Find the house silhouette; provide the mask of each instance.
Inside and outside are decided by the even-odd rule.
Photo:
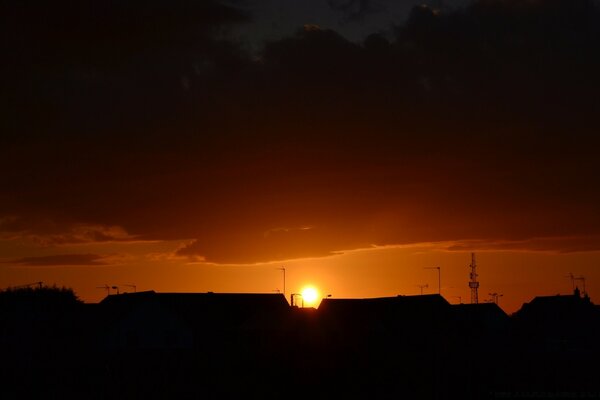
[[[28,397],[95,398],[231,398],[250,397],[271,398],[311,396],[361,398],[470,399],[515,397],[519,393],[559,393],[567,393],[570,397],[600,392],[595,365],[600,354],[600,310],[588,297],[579,294],[536,297],[510,317],[494,303],[451,305],[439,294],[357,299],[325,298],[317,309],[291,307],[282,294],[196,293],[160,293],[149,291],[108,296],[98,304],[16,301],[0,301],[0,347],[4,361],[0,373],[4,380],[6,398]]]

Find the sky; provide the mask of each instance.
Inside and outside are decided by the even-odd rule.
[[[452,303],[469,302],[468,275],[472,252],[476,252],[481,284],[480,301],[490,300],[489,293],[500,293],[500,305],[510,313],[537,295],[569,294],[573,287],[568,273],[584,277],[592,302],[600,299],[600,190],[596,181],[600,168],[596,143],[600,55],[600,3],[595,0],[496,0],[450,1],[332,0],[324,1],[182,0],[70,1],[13,0],[4,2],[0,13],[1,51],[7,61],[0,66],[3,91],[0,120],[0,288],[38,282],[72,287],[83,300],[96,303],[106,295],[103,285],[159,291],[283,292],[282,265],[286,268],[286,295],[313,284],[324,297],[372,297],[408,294],[437,293],[437,265],[442,275],[441,293]]]

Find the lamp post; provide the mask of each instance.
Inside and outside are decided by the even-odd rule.
[[[285,298],[286,292],[286,271],[285,267],[282,267],[277,269],[283,271],[283,292]]]
[[[442,295],[441,294],[441,269],[438,265],[438,267],[425,267],[425,269],[437,269],[438,273],[438,294]]]

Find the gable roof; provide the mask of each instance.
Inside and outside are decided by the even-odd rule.
[[[474,318],[480,318],[486,316],[492,316],[496,318],[509,319],[508,314],[501,308],[495,303],[479,303],[477,304],[456,304],[452,305],[455,314],[464,316],[468,316]]]

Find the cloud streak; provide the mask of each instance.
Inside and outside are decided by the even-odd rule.
[[[26,239],[43,246],[54,246],[93,243],[128,242],[136,241],[135,237],[129,234],[121,226],[108,226],[97,224],[73,223],[58,223],[55,221],[47,219],[24,218],[13,215],[0,218],[0,237],[4,240],[17,240]]]
[[[63,254],[59,255],[32,257],[25,257],[3,262],[18,267],[50,267],[73,266],[105,266],[110,264],[107,256],[92,254]]]
[[[522,240],[499,240],[495,241],[473,240],[460,241],[441,244],[442,248],[451,251],[519,251],[534,252],[567,253],[594,252],[600,251],[600,236],[584,236],[582,237],[552,237],[530,238]]]

